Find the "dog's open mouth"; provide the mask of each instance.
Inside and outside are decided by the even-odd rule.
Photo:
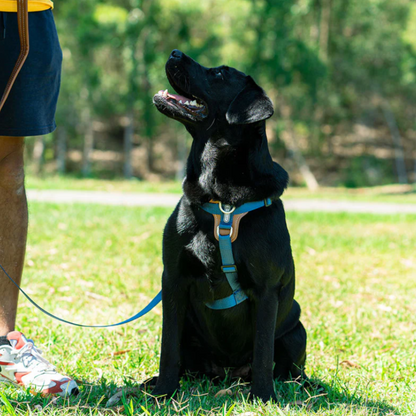
[[[185,94],[189,95],[183,91],[173,83],[172,79],[168,76],[170,82],[178,94],[172,94],[167,91],[169,90],[161,90],[154,96],[153,101],[160,112],[175,119],[183,119],[193,121],[202,121],[208,115],[208,111],[206,103],[203,100],[191,95],[192,98],[186,97]]]

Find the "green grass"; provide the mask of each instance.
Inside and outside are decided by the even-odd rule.
[[[105,191],[112,192],[163,193],[182,193],[181,181],[171,181],[151,182],[134,179],[130,180],[118,179],[111,180],[82,178],[71,176],[61,176],[55,175],[51,176],[47,176],[40,178],[29,174],[26,177],[26,188],[30,189],[47,190],[54,190],[58,189],[63,190]]]
[[[362,188],[322,187],[313,192],[306,188],[296,187],[289,187],[282,197],[285,199],[310,199],[339,200],[363,202],[398,203],[402,203],[407,204],[416,203],[416,185],[402,185],[394,184],[390,185]]]
[[[51,190],[57,189],[66,190],[102,191],[115,192],[134,192],[167,193],[182,193],[181,183],[177,181],[150,182],[135,180],[128,181],[122,179],[116,180],[83,179],[70,176],[47,176],[40,178],[30,175],[26,177],[26,185],[28,189]],[[317,192],[312,192],[305,188],[297,187],[290,187],[285,191],[283,199],[316,199],[373,202],[404,203],[416,203],[416,185],[389,185],[369,188],[358,188],[354,189],[338,187],[339,188],[320,188]]]
[[[381,216],[290,212],[288,218],[297,269],[297,298],[303,309],[302,320],[308,332],[307,374],[327,388],[324,396],[305,391],[298,383],[276,383],[280,404],[251,403],[247,401],[248,387],[227,381],[215,386],[208,381],[183,380],[181,391],[174,401],[154,403],[142,394],[127,395],[113,407],[105,407],[108,400],[120,387],[131,388],[158,372],[161,329],[161,307],[132,324],[112,329],[82,329],[59,324],[43,315],[21,297],[17,328],[28,334],[59,369],[81,381],[81,395],[71,400],[41,398],[7,385],[0,389],[0,414],[35,415],[244,415],[406,415],[416,415],[416,337],[416,262],[414,254],[416,243],[416,216]],[[111,207],[90,205],[60,205],[32,203],[30,207],[30,228],[23,287],[45,308],[65,318],[84,323],[97,324],[110,323],[130,317],[144,306],[160,289],[162,229],[171,209]],[[231,387],[232,396],[214,397],[218,392]]]

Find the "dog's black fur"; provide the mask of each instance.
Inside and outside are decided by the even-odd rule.
[[[163,255],[164,269],[162,280],[163,306],[163,328],[160,373],[153,395],[171,395],[178,389],[180,376],[187,371],[213,377],[224,374],[224,367],[233,367],[235,376],[250,375],[252,380],[251,395],[265,401],[276,398],[272,379],[304,376],[303,370],[306,354],[306,333],[300,321],[300,307],[294,299],[295,285],[295,271],[283,205],[279,198],[287,185],[288,175],[282,167],[273,161],[269,153],[265,129],[265,120],[273,114],[273,103],[251,77],[230,67],[205,68],[181,52],[174,49],[165,66],[169,81],[178,94],[188,97],[195,105],[179,104],[180,97],[160,92],[154,99],[155,106],[164,114],[183,123],[194,139],[187,164],[186,177],[183,184],[184,195],[166,225],[163,242]],[[202,210],[200,205],[213,200],[236,206],[272,197],[273,205],[250,212],[241,222],[238,239],[232,244],[240,284],[249,299],[235,307],[221,311],[208,309],[205,303],[228,296],[232,291],[222,271],[219,248],[213,232],[213,216]]]

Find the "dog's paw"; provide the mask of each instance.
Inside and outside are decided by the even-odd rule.
[[[268,389],[264,389],[262,390],[258,389],[254,389],[252,388],[249,395],[249,400],[254,401],[252,400],[258,399],[264,402],[265,403],[271,400],[271,401],[278,402],[277,396],[272,388],[271,390]]]

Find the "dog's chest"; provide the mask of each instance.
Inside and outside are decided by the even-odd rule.
[[[186,245],[185,248],[189,253],[201,262],[207,272],[214,269],[218,260],[218,250],[211,238],[208,238],[208,234],[201,230],[193,236],[189,244]]]
[[[228,296],[231,289],[225,275],[221,270],[221,257],[218,245],[206,232],[199,230],[192,238],[189,244],[185,246],[186,253],[196,259],[200,266],[190,270],[193,281],[194,290],[197,292],[196,297],[204,302],[210,302],[222,296]],[[188,270],[191,262],[187,262]],[[212,228],[210,226],[210,232],[213,234]]]
[[[229,144],[226,139],[219,139],[214,142],[208,141],[205,146],[200,158],[201,171],[198,182],[201,187],[208,193],[217,193],[225,186],[233,184],[236,180],[241,181],[241,178],[247,175],[248,164],[241,160],[238,149]]]
[[[203,189],[208,190],[212,185],[216,183],[217,178],[215,176],[216,171],[218,165],[224,157],[226,152],[229,151],[228,147],[225,141],[224,145],[225,149],[221,148],[219,144],[214,144],[210,142],[207,142],[201,155],[201,174],[199,178],[199,183]]]

